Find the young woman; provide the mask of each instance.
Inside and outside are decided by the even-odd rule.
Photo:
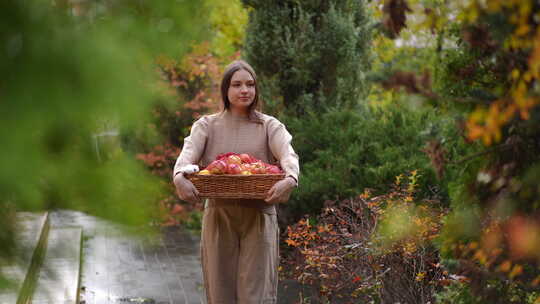
[[[291,136],[283,124],[274,117],[255,111],[259,100],[256,74],[250,65],[243,61],[234,61],[226,68],[221,85],[223,108],[222,112],[202,117],[194,123],[174,167],[174,182],[181,200],[194,202],[199,201],[198,192],[191,182],[184,177],[181,168],[187,165],[197,164],[204,168],[220,154],[229,152],[247,153],[267,163],[279,162],[286,175],[284,179],[276,183],[269,191],[265,200],[215,199],[207,200],[204,209],[201,243],[201,256],[205,288],[208,304],[269,304],[277,302],[278,264],[278,229],[275,204],[287,201],[292,191],[297,185],[299,170],[298,156],[291,146]]]

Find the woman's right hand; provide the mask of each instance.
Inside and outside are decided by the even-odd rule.
[[[192,203],[197,203],[201,201],[199,195],[198,191],[190,180],[188,180],[181,172],[174,177],[174,183],[176,187],[178,196],[182,200]]]

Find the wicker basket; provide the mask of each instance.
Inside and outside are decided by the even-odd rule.
[[[241,175],[231,175],[227,174],[223,175],[207,175],[191,174],[186,177],[192,182],[199,192],[199,196],[203,198],[217,198],[240,199],[262,199],[266,197],[267,193],[274,184],[285,177],[285,174],[263,174]]]

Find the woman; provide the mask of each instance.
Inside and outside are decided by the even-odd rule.
[[[223,111],[216,114],[204,116],[195,122],[174,167],[174,182],[181,200],[193,202],[199,201],[198,192],[191,182],[185,178],[181,170],[184,166],[198,164],[204,168],[220,154],[229,152],[247,153],[267,163],[278,161],[287,176],[271,188],[264,200],[216,199],[208,200],[205,205],[202,227],[201,248],[201,256],[205,288],[208,304],[227,304],[276,303],[278,275],[278,229],[275,204],[287,201],[292,191],[297,185],[299,170],[298,156],[291,146],[291,136],[282,123],[275,118],[261,113],[255,110],[259,101],[256,75],[250,65],[243,61],[235,61],[226,68],[221,85]]]

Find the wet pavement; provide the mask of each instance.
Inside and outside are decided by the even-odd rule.
[[[163,228],[160,234],[151,236],[146,235],[127,234],[118,226],[109,222],[79,212],[69,211],[58,211],[50,213],[51,227],[82,226],[83,240],[80,303],[91,304],[122,304],[135,303],[158,304],[203,304],[202,276],[199,255],[199,237],[178,227]]]
[[[0,273],[9,280],[12,285],[12,289],[8,289],[0,290],[0,303],[16,303],[20,292],[25,289],[23,287],[27,275],[34,276],[40,268],[32,261],[35,251],[46,243],[45,239],[42,235],[42,231],[48,231],[47,213],[37,213],[19,212],[16,216],[16,221],[18,224],[15,237],[19,245],[15,250],[14,260],[7,261],[0,258]],[[28,299],[28,294],[27,292],[23,299]],[[28,291],[28,283],[25,291]]]

